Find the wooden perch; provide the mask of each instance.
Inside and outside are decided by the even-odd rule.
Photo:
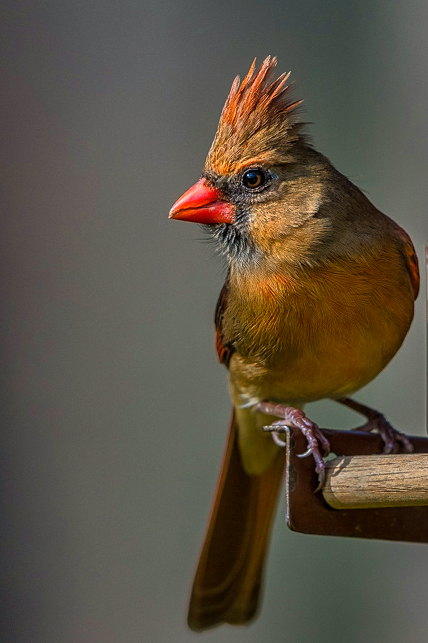
[[[325,500],[330,506],[336,509],[352,509],[394,507],[428,506],[428,453],[414,453],[410,454],[355,456],[341,456],[327,462],[326,479],[322,492]]]
[[[347,431],[323,429],[324,434],[330,442],[331,450],[338,458],[327,463],[331,467],[326,492],[327,498],[341,508],[332,508],[325,500],[322,490],[314,493],[319,481],[315,468],[309,458],[299,457],[305,450],[307,444],[304,436],[298,430],[286,435],[286,519],[288,527],[293,531],[310,534],[410,542],[428,543],[428,506],[408,506],[407,504],[415,501],[415,488],[418,503],[420,499],[419,490],[426,496],[428,463],[428,437],[409,436],[413,449],[413,454],[381,455],[385,445],[380,435],[357,431]],[[375,485],[375,493],[367,499],[367,490],[364,494],[366,501],[348,504],[342,501],[362,489],[374,486],[368,472],[378,475],[389,462],[393,463],[393,474],[387,474],[382,486]],[[358,473],[347,485],[347,493],[337,503],[337,492],[333,491],[353,461],[358,465]],[[391,506],[391,498],[397,495],[392,490],[398,486],[398,490],[405,488],[405,506]],[[373,505],[379,498],[378,488],[383,489],[380,508]],[[377,461],[374,471],[364,463]],[[416,459],[420,455],[423,459],[416,466]],[[369,477],[370,486],[361,482]],[[419,482],[423,477],[426,482]],[[399,484],[393,482],[394,477]]]

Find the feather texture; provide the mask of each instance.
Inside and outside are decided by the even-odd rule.
[[[415,250],[407,233],[372,204],[364,194],[308,143],[296,110],[301,101],[292,100],[287,73],[273,79],[277,59],[268,57],[257,70],[254,62],[242,83],[236,77],[222,112],[217,132],[205,163],[202,180],[173,207],[171,217],[190,220],[196,216],[203,221],[228,261],[228,274],[217,304],[215,319],[217,355],[228,369],[234,411],[218,489],[193,587],[189,611],[189,624],[196,630],[222,623],[245,623],[256,611],[266,550],[283,467],[280,449],[261,428],[271,420],[252,409],[259,402],[267,401],[301,409],[308,402],[325,398],[338,399],[347,397],[377,376],[399,349],[410,327],[419,286],[419,270]]]

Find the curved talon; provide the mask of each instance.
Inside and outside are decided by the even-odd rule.
[[[270,432],[271,436],[276,445],[282,448],[286,446],[286,442],[280,439],[279,432],[288,433],[291,429],[280,421],[279,422],[275,422],[268,426],[262,426],[264,432]],[[279,425],[277,429],[274,429],[275,425]]]
[[[325,480],[325,475],[323,475],[319,474],[320,477],[318,486],[317,487],[314,491],[314,493],[316,493],[322,490]]]
[[[297,457],[302,458],[302,459],[307,457],[311,455],[313,452],[313,447],[308,447],[307,451],[306,451],[302,454],[298,454]]]
[[[277,446],[282,447],[286,447],[286,442],[280,439],[279,435],[277,431],[272,431],[271,434],[273,440]]]

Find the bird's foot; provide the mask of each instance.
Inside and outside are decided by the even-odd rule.
[[[349,398],[341,398],[336,400],[363,415],[367,418],[367,423],[362,426],[354,430],[368,432],[377,431],[384,442],[384,454],[398,453],[401,449],[408,453],[412,452],[413,447],[409,439],[402,433],[394,428],[381,412],[366,406]]]
[[[297,457],[303,458],[312,455],[315,462],[315,470],[319,477],[319,484],[316,491],[320,490],[323,485],[325,478],[325,465],[320,450],[320,445],[326,457],[330,451],[330,444],[317,425],[308,418],[302,410],[277,404],[262,402],[255,407],[256,411],[282,418],[271,425],[262,428],[266,431],[271,432],[272,438],[278,446],[285,446],[285,444],[280,438],[278,434],[285,432],[291,428],[299,429],[307,441],[307,450]]]

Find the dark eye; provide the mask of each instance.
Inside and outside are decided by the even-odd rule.
[[[242,182],[245,187],[251,190],[262,188],[266,184],[268,177],[264,170],[258,168],[250,169],[245,172],[242,177]]]

